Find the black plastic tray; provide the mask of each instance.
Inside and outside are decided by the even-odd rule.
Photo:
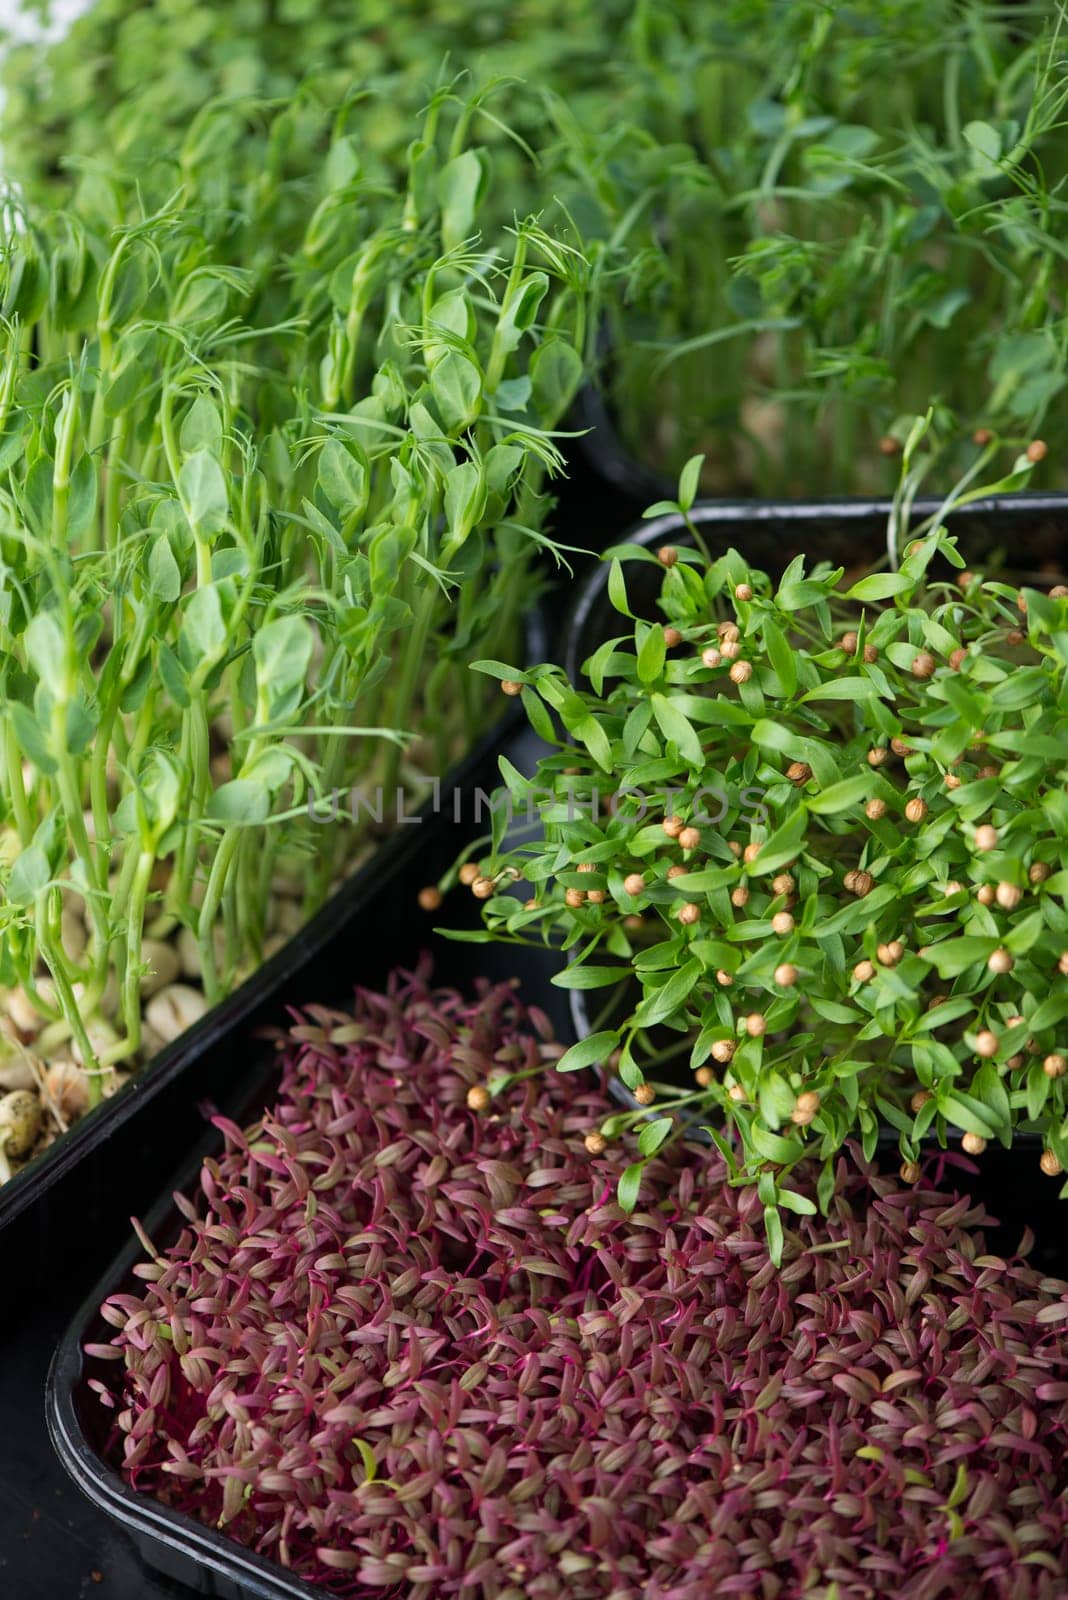
[[[110,1098],[53,1143],[44,1153],[0,1187],[0,1235],[25,1209],[40,1201],[46,1192],[94,1156],[106,1164],[109,1145],[147,1105],[183,1078],[198,1079],[196,1070],[205,1059],[229,1048],[241,1023],[251,1023],[295,977],[308,973],[314,960],[350,922],[352,897],[358,895],[357,880],[343,886],[291,940],[223,1001],[169,1045]],[[510,702],[497,722],[468,758],[440,780],[443,795],[472,781],[471,773],[484,773],[490,755],[522,727],[524,719],[518,706]],[[538,607],[526,617],[524,647],[528,661],[545,660],[548,642],[544,615]],[[405,851],[404,838],[422,831],[409,823],[384,848],[395,853]],[[110,1181],[108,1174],[82,1172],[83,1183]]]
[[[436,982],[469,986],[473,971],[497,981],[519,975],[525,999],[548,1011],[563,1038],[569,1037],[566,996],[549,982],[560,961],[554,952],[481,946],[432,938],[431,926],[477,925],[479,908],[471,896],[455,894],[433,918],[416,909],[417,890],[437,878],[468,839],[486,831],[484,822],[474,825],[474,796],[479,789],[488,792],[499,784],[495,743],[472,756],[454,776],[455,788],[463,797],[459,824],[450,807],[395,836],[328,906],[329,926],[319,919],[312,939],[302,934],[293,943],[283,985],[275,985],[263,1003],[232,1018],[201,1046],[200,1060],[224,1087],[213,1097],[224,1112],[241,1123],[256,1115],[269,1100],[279,1072],[273,1047],[254,1038],[254,1029],[286,1021],[285,1005],[315,1002],[344,1004],[356,985],[378,987],[395,965],[411,966],[426,947],[434,948]],[[85,1342],[106,1342],[110,1332],[98,1313],[103,1300],[131,1284],[131,1268],[144,1254],[134,1238],[122,1250],[84,1302],[54,1357],[45,1396],[49,1434],[64,1466],[86,1495],[126,1530],[149,1565],[198,1593],[230,1600],[302,1600],[324,1593],[218,1532],[129,1488],[103,1455],[111,1419],[84,1382],[94,1363],[82,1355]],[[151,1236],[165,1246],[182,1226],[170,1195],[193,1187],[202,1157],[222,1144],[217,1131],[202,1129],[195,1148],[144,1218]],[[514,740],[504,748],[517,765],[530,758],[534,742]]]
[[[779,502],[702,500],[695,504],[689,516],[714,554],[734,546],[757,568],[780,573],[797,554],[857,570],[885,558],[887,527],[892,508],[890,500],[845,498],[822,501]],[[979,565],[999,555],[1007,569],[1027,583],[1065,581],[1052,573],[1068,571],[1068,494],[1020,493],[980,500],[946,518],[966,558]],[[566,619],[560,656],[573,682],[585,660],[603,639],[618,632],[618,617],[607,597],[609,566],[603,562],[593,569],[578,588]],[[631,525],[622,537],[601,540],[601,548],[628,543],[654,549],[666,544],[685,545],[692,543],[681,516],[670,513]],[[655,618],[660,570],[643,564],[627,569],[628,594],[638,614]],[[924,498],[913,503],[911,527],[936,513],[942,501]]]

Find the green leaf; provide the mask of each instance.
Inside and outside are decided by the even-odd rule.
[[[699,960],[691,959],[678,969],[666,983],[647,993],[636,1013],[636,1017],[642,1027],[650,1027],[675,1015],[683,1005],[702,975],[703,967]]]
[[[628,1215],[633,1212],[637,1204],[646,1163],[642,1160],[633,1163],[625,1169],[619,1180],[617,1192],[617,1200],[621,1209]]]
[[[193,530],[201,537],[209,537],[226,527],[229,516],[229,506],[225,479],[218,461],[205,450],[198,450],[186,460],[180,470],[177,485],[183,508]]]
[[[750,862],[747,869],[750,876],[762,876],[777,871],[796,857],[807,832],[808,818],[806,806],[800,803],[782,825],[761,845],[760,850],[754,861]]]
[[[323,447],[319,460],[318,481],[328,501],[347,518],[357,516],[366,508],[369,494],[367,466],[354,455],[351,449],[339,439],[329,438]]]
[[[681,470],[678,491],[678,506],[684,513],[689,512],[695,501],[700,481],[700,476],[705,458],[704,453],[690,458]]]
[[[806,806],[809,812],[816,815],[833,815],[847,811],[871,796],[873,783],[869,776],[862,774],[839,781],[815,796],[806,796]]]
[[[764,1206],[764,1217],[765,1229],[768,1241],[769,1257],[772,1264],[776,1266],[781,1265],[784,1247],[784,1235],[781,1218],[777,1208],[773,1203]]]
[[[666,1116],[649,1121],[639,1134],[638,1145],[640,1153],[647,1158],[652,1156],[661,1147],[671,1134],[674,1126],[674,1117]]]
[[[986,960],[998,945],[998,939],[991,937],[968,936],[943,941],[930,949],[929,958],[942,978],[954,977],[976,964]]]
[[[446,251],[454,250],[472,236],[476,212],[485,184],[486,176],[481,159],[474,150],[466,150],[447,163],[440,171],[437,183],[438,195],[441,207],[442,244]]]
[[[293,690],[304,686],[314,647],[314,636],[309,622],[302,616],[290,615],[278,618],[259,629],[253,640],[253,655],[259,692],[264,702],[272,709],[284,698],[288,698]]]
[[[658,626],[652,626],[647,631],[639,649],[637,659],[637,672],[640,682],[647,686],[657,681],[662,675],[666,657],[666,647],[663,630]]]
[[[67,665],[67,641],[55,611],[43,611],[34,616],[24,634],[26,650],[29,661],[39,680],[56,700],[65,700],[69,692]]]
[[[431,392],[447,432],[455,437],[462,433],[476,418],[481,402],[482,376],[477,366],[465,356],[451,349],[435,364],[430,381]]]
[[[267,819],[270,809],[270,796],[265,784],[240,778],[223,784],[210,796],[205,813],[210,819],[228,824],[254,825],[263,823]]]
[[[626,975],[626,968],[619,966],[601,967],[574,962],[552,977],[553,986],[571,990],[591,990],[620,984]]]
[[[32,844],[17,857],[12,865],[7,884],[7,898],[15,905],[30,905],[37,895],[47,889],[52,880],[52,871],[45,851],[38,844]]]
[[[576,1071],[595,1065],[602,1065],[618,1046],[620,1036],[618,1030],[603,1030],[587,1036],[569,1048],[557,1061],[556,1070],[562,1072]]]
[[[900,572],[870,574],[855,584],[847,591],[846,599],[864,602],[881,601],[915,588],[915,580]]]
[[[797,685],[797,670],[795,654],[782,631],[770,617],[765,617],[762,624],[763,635],[768,655],[785,697],[790,698],[794,695]]]
[[[959,1091],[949,1091],[938,1094],[938,1105],[940,1110],[950,1122],[964,1131],[986,1138],[995,1137],[997,1129],[995,1117],[981,1102]]]
[[[148,586],[151,593],[158,599],[166,603],[172,603],[180,597],[182,587],[180,570],[174,556],[166,533],[160,533],[155,538],[150,549],[148,561]]]
[[[801,696],[801,701],[805,703],[816,700],[829,701],[856,701],[870,699],[878,695],[878,687],[871,678],[855,675],[830,679],[818,685]]]
[[[665,738],[677,746],[682,757],[691,766],[698,769],[703,765],[703,752],[701,742],[692,725],[670,700],[660,693],[653,693],[650,698],[654,716]]]
[[[629,606],[624,571],[621,563],[617,560],[613,560],[610,565],[607,585],[609,598],[615,610],[629,619],[632,615]]]
[[[227,645],[227,633],[218,588],[213,584],[198,589],[190,596],[185,609],[180,632],[180,640],[187,669],[200,672],[201,676],[221,657]]]

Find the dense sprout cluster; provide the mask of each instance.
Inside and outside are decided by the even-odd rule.
[[[772,1204],[791,1200],[780,1179],[805,1155],[821,1156],[829,1187],[836,1151],[855,1132],[871,1155],[881,1122],[892,1125],[910,1171],[925,1135],[961,1135],[971,1154],[1023,1125],[1043,1132],[1043,1170],[1056,1176],[1068,1162],[1065,1071],[1068,1017],[1068,744],[1064,684],[1068,663],[1068,586],[1022,588],[966,570],[955,540],[937,520],[893,571],[872,573],[844,588],[841,571],[797,557],[776,580],[752,569],[736,550],[713,559],[702,549],[618,547],[607,587],[622,628],[584,663],[590,687],[570,684],[560,668],[485,668],[519,685],[536,727],[559,747],[529,780],[505,768],[513,809],[534,818],[533,838],[505,847],[506,805],[498,806],[494,853],[479,866],[489,936],[554,944],[572,958],[556,982],[575,989],[613,992],[591,1035],[567,1053],[565,1070],[609,1060],[646,1106],[673,1059],[689,1061],[691,1082],[663,1081],[642,1151],[650,1154],[679,1127],[675,1114],[738,1129],[741,1166]],[[628,602],[626,560],[661,566],[660,622],[634,617]],[[526,902],[504,891],[520,876],[533,887]]]
[[[301,110],[303,73],[313,69],[328,102],[374,96],[378,110],[360,140],[363,164],[375,183],[396,187],[411,160],[413,121],[440,85],[459,76],[472,94],[496,80],[522,80],[531,93],[508,120],[540,154],[536,167],[521,158],[519,143],[483,126],[509,181],[509,210],[525,216],[561,200],[605,271],[602,302],[606,357],[600,374],[628,448],[670,477],[694,450],[706,452],[705,487],[715,492],[820,495],[829,474],[838,492],[890,487],[906,418],[933,401],[1010,437],[1063,432],[1065,412],[1064,308],[1056,288],[1066,238],[1057,187],[1063,180],[1064,39],[1058,13],[1043,3],[1001,6],[985,0],[890,0],[829,8],[819,0],[524,0],[525,4],[361,4],[252,0],[212,7],[198,0],[99,0],[58,44],[14,51],[6,67],[7,103],[0,129],[9,174],[52,202],[121,173],[159,204],[194,175],[229,166],[241,175],[231,220],[251,251],[263,197],[288,197],[327,152]],[[269,108],[289,104],[282,137]]]
[[[591,1159],[585,1139],[609,1108],[603,1091],[540,1073],[554,1049],[543,1019],[522,1009],[511,987],[483,988],[475,1000],[428,988],[425,972],[358,999],[352,1012],[307,1007],[284,1041],[282,1085],[270,1110],[248,1130],[221,1120],[227,1150],[204,1164],[199,1201],[180,1200],[186,1222],[176,1242],[137,1270],[144,1286],[114,1295],[102,1310],[115,1333],[89,1353],[111,1362],[91,1381],[114,1413],[123,1471],[130,1484],[270,1555],[331,1593],[425,1600],[463,1594],[490,1600],[702,1600],[708,1593],[858,1599],[881,1595],[1049,1597],[1064,1591],[1067,1286],[985,1252],[968,1201],[837,1171],[826,1224],[802,1217],[789,1227],[781,1269],[771,1263],[755,1192],[730,1185],[719,1153],[672,1150],[645,1171],[639,1208],[628,1218],[612,1197],[624,1156],[614,1147]]]
[[[517,644],[545,537],[545,481],[562,463],[552,435],[582,375],[589,284],[582,258],[541,220],[514,217],[475,132],[489,106],[443,89],[419,122],[405,180],[385,188],[369,178],[361,151],[376,105],[326,99],[312,86],[280,106],[257,109],[269,148],[258,189],[229,145],[218,151],[209,128],[183,169],[183,186],[148,214],[138,182],[97,173],[61,212],[32,204],[11,217],[0,254],[0,888],[0,976],[7,1016],[3,1049],[71,1046],[93,1102],[109,1084],[111,1067],[139,1059],[146,948],[183,929],[194,941],[209,1003],[258,962],[267,942],[271,886],[282,872],[306,915],[364,846],[369,821],[437,775],[485,728],[487,699],[465,665],[491,642]],[[372,796],[359,828],[310,824],[309,801],[351,816],[357,786]],[[299,181],[283,182],[292,150],[300,150]]]

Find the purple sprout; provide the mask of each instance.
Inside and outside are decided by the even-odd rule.
[[[604,1090],[537,1070],[553,1048],[548,1023],[508,986],[481,986],[474,1001],[430,987],[428,971],[393,977],[385,994],[359,993],[352,1013],[308,1007],[284,1039],[278,1101],[248,1132],[219,1117],[226,1152],[203,1163],[200,1205],[178,1197],[187,1223],[174,1245],[137,1270],[145,1287],[105,1303],[114,1343],[89,1352],[123,1362],[118,1384],[93,1380],[102,1400],[115,1406],[115,1451],[132,1486],[228,1534],[334,1595],[423,1600],[707,1600],[707,1596],[786,1597],[1063,1597],[1068,1579],[1068,1285],[985,1252],[971,1202],[841,1166],[829,1218],[790,1218],[782,1268],[769,1262],[756,1190],[728,1185],[718,1153],[675,1146],[648,1165],[637,1211],[627,1218],[611,1198],[629,1155],[619,1143],[591,1158],[582,1140],[612,1109]],[[483,1113],[467,1109],[468,1089],[516,1073]]]

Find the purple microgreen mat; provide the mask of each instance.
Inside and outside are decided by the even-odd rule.
[[[770,1263],[757,1190],[728,1185],[719,1153],[677,1145],[648,1163],[633,1216],[615,1204],[616,1181],[633,1154],[620,1141],[591,1156],[583,1140],[612,1108],[604,1089],[540,1070],[555,1051],[547,1022],[508,986],[480,987],[474,999],[431,988],[426,970],[393,978],[385,995],[360,992],[351,1013],[308,1007],[280,1043],[283,1076],[276,1102],[249,1131],[219,1118],[226,1152],[204,1163],[198,1200],[179,1199],[187,1223],[173,1246],[136,1270],[143,1285],[106,1302],[114,1343],[89,1347],[99,1399],[115,1409],[114,1455],[132,1486],[230,1535],[335,1595],[418,1600],[709,1600],[709,1596],[952,1599],[1064,1597],[1068,1522],[1068,1285],[985,1251],[971,1202],[862,1172],[842,1159],[828,1217],[788,1216],[782,1267]],[[468,1091],[489,1087],[490,1106],[471,1111]]]

